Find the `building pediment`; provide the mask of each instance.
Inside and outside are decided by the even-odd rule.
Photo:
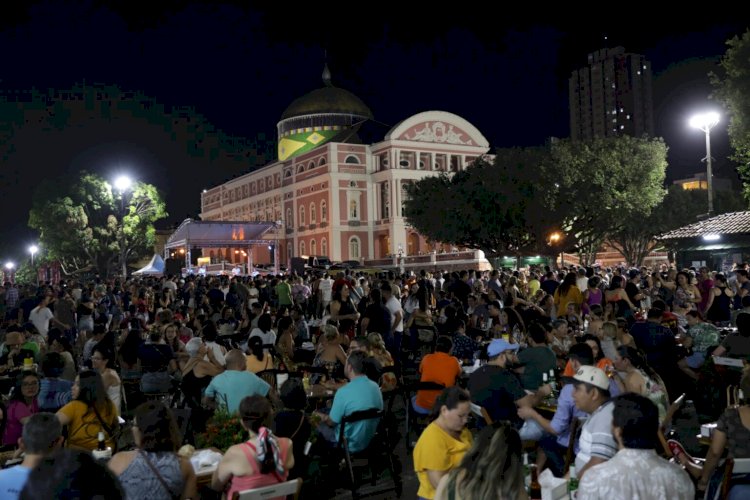
[[[386,136],[385,140],[395,140],[468,146],[488,148],[489,144],[479,130],[466,120],[455,114],[439,111],[429,111],[414,115],[395,126]]]

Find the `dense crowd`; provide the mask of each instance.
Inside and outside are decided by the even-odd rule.
[[[337,456],[343,440],[351,453],[365,452],[385,426],[413,446],[420,498],[522,498],[530,493],[524,470],[545,471],[578,485],[578,498],[694,498],[695,491],[721,487],[724,449],[732,459],[750,458],[750,407],[726,401],[727,387],[750,391],[741,366],[717,364],[717,359],[747,360],[750,353],[750,281],[744,265],[727,275],[701,270],[584,268],[413,274],[311,271],[302,276],[95,279],[20,287],[6,282],[0,291],[0,315],[3,319],[0,366],[3,460],[20,464],[0,471],[0,492],[10,498],[36,493],[53,481],[83,489],[73,463],[104,478],[100,483],[127,498],[193,498],[200,489],[184,445],[206,435],[210,421],[223,413],[236,417],[245,434],[232,443],[209,443],[224,452],[214,474],[202,487],[230,493],[300,477],[319,494],[346,481],[338,462],[315,468],[323,478],[313,478],[311,464]],[[693,401],[701,420],[717,423],[705,463],[700,466],[668,431],[678,405],[686,399]],[[370,409],[387,410],[382,419],[365,419],[340,427],[347,416]],[[104,468],[73,450],[91,452],[104,448],[115,452]],[[394,394],[407,394],[403,416],[383,404]],[[67,471],[28,480],[64,459]],[[733,477],[731,495],[747,494],[744,477]],[[413,424],[401,432],[403,419]]]

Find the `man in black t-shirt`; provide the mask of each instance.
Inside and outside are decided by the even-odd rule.
[[[502,339],[494,339],[487,348],[488,362],[473,372],[470,377],[468,388],[474,403],[486,409],[494,421],[509,420],[518,431],[523,440],[532,440],[539,439],[542,434],[542,428],[532,420],[525,422],[517,415],[517,408],[523,406],[533,407],[539,405],[545,397],[551,393],[550,385],[542,385],[535,394],[527,394],[516,375],[505,367],[518,362],[517,353],[519,344],[511,344]]]

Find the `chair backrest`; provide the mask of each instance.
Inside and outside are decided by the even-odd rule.
[[[570,425],[569,443],[566,451],[565,458],[564,468],[563,473],[567,474],[570,466],[573,462],[575,458],[575,444],[577,440],[578,431],[581,426],[581,420],[577,418],[573,418]]]
[[[285,497],[289,495],[293,495],[294,500],[298,499],[302,484],[302,478],[295,479],[269,486],[252,489],[234,493],[232,500],[264,500],[270,498]]]
[[[383,410],[376,408],[371,408],[369,409],[357,411],[343,417],[340,427],[339,438],[339,443],[344,443],[345,437],[345,428],[347,424],[365,420],[377,419],[381,419],[383,415]]]

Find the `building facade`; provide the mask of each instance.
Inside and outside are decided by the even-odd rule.
[[[571,138],[575,141],[624,135],[639,137],[645,135],[654,136],[651,63],[641,55],[625,52],[625,48],[619,47],[602,49],[588,55],[588,66],[573,71],[569,81],[569,97]]]
[[[371,111],[353,94],[333,86],[324,72],[325,86],[294,101],[283,114],[277,127],[279,136],[278,160],[223,184],[204,191],[201,196],[201,219],[206,220],[241,221],[273,221],[281,224],[270,236],[268,248],[254,248],[252,260],[257,263],[268,263],[276,256],[284,263],[297,256],[327,256],[333,261],[383,259],[395,256],[410,256],[451,250],[429,241],[406,224],[402,211],[408,184],[439,173],[461,171],[489,150],[489,143],[473,125],[457,115],[441,111],[427,111],[407,118],[391,129],[379,143],[361,144],[356,133],[362,124],[373,117]],[[209,256],[218,261],[242,262],[247,259],[239,249],[228,248],[209,252]]]

